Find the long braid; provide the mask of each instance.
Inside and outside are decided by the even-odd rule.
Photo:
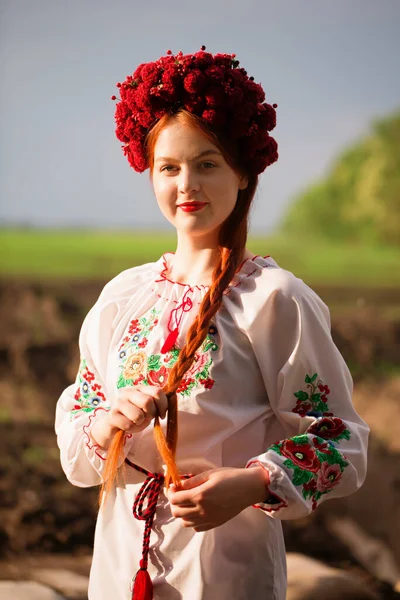
[[[221,252],[221,258],[214,272],[220,272],[219,276],[215,278],[212,285],[203,300],[198,313],[187,334],[186,342],[180,353],[177,361],[171,371],[166,385],[163,389],[166,393],[169,401],[168,405],[167,434],[166,440],[157,416],[155,420],[155,438],[158,449],[167,467],[166,482],[167,487],[171,480],[179,489],[181,481],[175,461],[176,446],[178,434],[177,409],[177,391],[185,374],[193,364],[197,350],[204,341],[208,333],[210,322],[222,304],[223,294],[233,277],[240,262],[241,254],[237,253],[237,260],[229,260],[230,256],[226,257],[227,252]]]

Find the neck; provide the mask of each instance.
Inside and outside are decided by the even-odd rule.
[[[178,232],[177,248],[173,257],[169,262],[169,270],[168,277],[174,281],[191,285],[203,285],[210,286],[212,283],[212,275],[219,259],[219,249],[216,240],[212,240],[183,234]],[[243,255],[243,259],[249,258],[255,255],[245,248]]]

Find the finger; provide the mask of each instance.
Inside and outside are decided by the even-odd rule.
[[[146,419],[152,419],[146,415],[142,409],[134,404],[127,403],[120,406],[120,412],[131,421],[131,425],[137,426],[141,426]]]
[[[118,411],[115,411],[110,417],[110,421],[109,421],[112,426],[127,432],[131,430],[134,426],[131,420],[126,416],[122,413]]]
[[[182,480],[181,487],[182,485],[181,490],[184,491],[190,490],[203,484],[208,480],[208,471],[201,473],[192,477],[191,478]]]
[[[191,520],[187,519],[187,520],[182,519],[181,521],[182,527],[187,528],[193,528],[196,532],[200,532],[209,530],[215,527],[212,523],[202,523],[197,520]]]
[[[165,393],[161,388],[154,386],[145,386],[141,385],[137,388],[148,396],[151,396],[156,406],[157,412],[161,419],[165,418],[168,408],[168,401],[167,397]]]
[[[175,506],[186,507],[196,507],[196,503],[193,500],[191,496],[186,493],[182,493],[181,491],[173,492],[172,493],[169,488],[167,492],[167,496],[169,501],[171,505]]]
[[[171,512],[174,518],[179,518],[191,520],[195,521],[197,519],[198,524],[202,518],[204,521],[205,514],[203,511],[199,511],[195,506],[188,507],[184,507],[173,505],[171,505]]]
[[[148,427],[151,424],[152,420],[150,419],[145,418],[141,424],[140,425],[134,424],[131,423],[131,426],[125,431],[128,433],[138,433],[142,431]]]

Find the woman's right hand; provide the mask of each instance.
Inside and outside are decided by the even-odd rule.
[[[109,411],[100,419],[96,419],[91,429],[90,434],[94,442],[102,448],[107,449],[111,442],[115,433],[119,430],[134,434],[142,431],[149,426],[154,417],[158,414],[161,419],[165,418],[168,406],[168,400],[161,388],[154,386],[148,386],[140,385],[133,387],[126,387],[118,389],[118,394]]]

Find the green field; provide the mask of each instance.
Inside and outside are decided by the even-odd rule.
[[[130,232],[47,230],[22,230],[2,229],[0,233],[0,275],[4,278],[11,277],[38,278],[107,279],[126,268],[158,259],[163,252],[175,250],[175,238],[173,234],[162,232]],[[282,267],[291,271],[311,285],[322,284],[348,286],[395,288],[400,287],[400,248],[334,244],[303,237],[295,240],[272,236],[267,238],[253,237],[249,239],[248,248],[257,254],[264,255],[270,254]]]

